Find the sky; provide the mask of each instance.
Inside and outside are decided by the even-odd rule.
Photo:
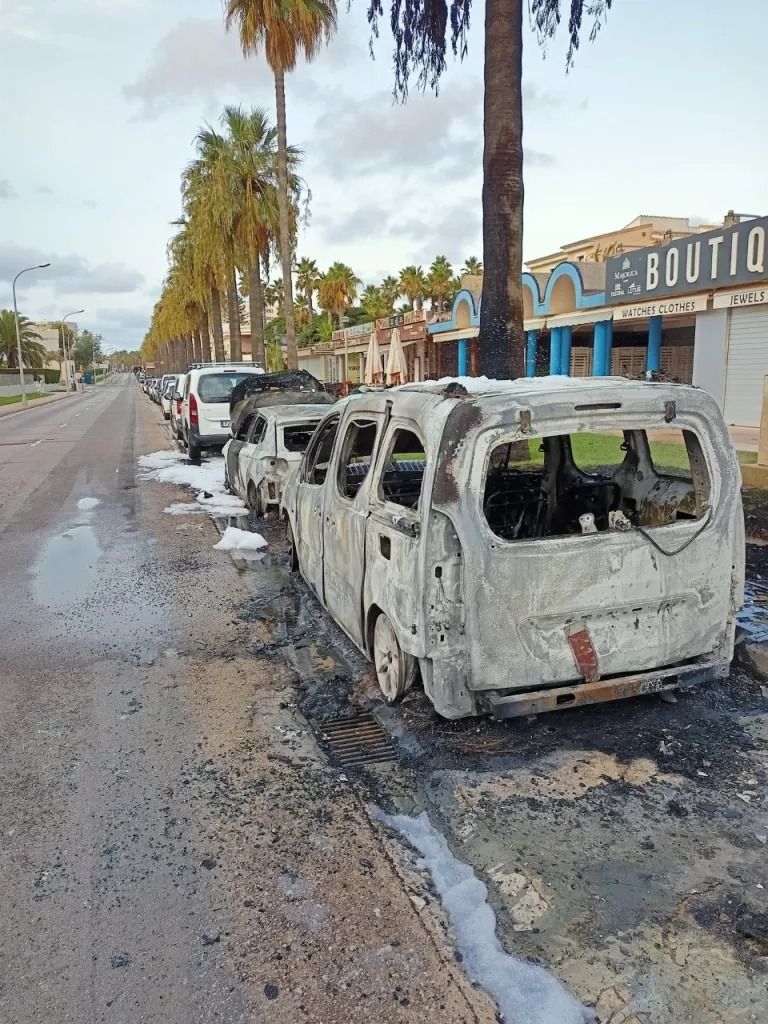
[[[274,110],[273,81],[263,56],[243,60],[235,37],[224,32],[220,0],[0,0],[0,307],[11,307],[11,279],[20,268],[50,261],[51,267],[19,280],[19,308],[33,320],[55,319],[84,306],[77,323],[103,334],[106,349],[139,347],[163,282],[171,223],[180,213],[179,175],[194,155],[194,134],[204,122],[216,123],[226,102]],[[617,0],[594,44],[585,39],[572,69],[565,72],[565,37],[555,38],[543,52],[529,27],[524,36],[525,257],[553,252],[564,242],[620,227],[639,214],[688,216],[716,223],[728,211],[767,214],[768,120],[764,99],[764,46],[768,31],[768,3],[742,0],[733,11],[714,0]],[[340,1],[338,34],[312,65],[300,65],[287,81],[288,140],[304,150],[302,174],[311,189],[311,217],[300,233],[297,254],[316,259],[321,269],[341,259],[366,283],[444,253],[458,269],[467,256],[481,254],[483,3],[474,0],[468,55],[463,62],[450,57],[438,96],[413,91],[405,105],[393,102],[392,42],[386,20],[371,58],[366,0]]]

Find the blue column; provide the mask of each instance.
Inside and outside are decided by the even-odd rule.
[[[571,362],[572,327],[568,326],[561,327],[562,334],[561,339],[560,374],[570,376]]]
[[[604,375],[605,354],[607,342],[606,321],[602,321],[594,324],[594,336],[592,367],[592,376],[600,376]]]
[[[611,320],[605,321],[606,333],[606,340],[604,362],[604,375],[611,375],[611,365],[612,345],[613,325]]]
[[[649,318],[648,342],[646,370],[650,372],[659,371],[661,367],[662,327],[662,315],[656,315]]]
[[[457,376],[468,376],[469,370],[469,343],[468,339],[460,339],[457,345]]]
[[[553,327],[550,332],[550,360],[549,371],[550,375],[556,375],[560,373],[560,364],[562,344],[562,328],[558,327]]]
[[[526,361],[526,377],[534,377],[536,372],[538,332],[534,330],[529,330],[527,334]]]

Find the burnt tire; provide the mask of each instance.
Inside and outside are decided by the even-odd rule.
[[[290,520],[286,518],[286,527],[287,539],[289,547],[288,562],[290,572],[295,573],[299,572],[299,563],[298,554],[291,526]]]
[[[418,666],[417,660],[402,650],[393,626],[385,614],[381,612],[374,625],[372,641],[372,654],[377,678],[381,691],[388,703],[393,703],[401,699],[412,686],[415,680]]]
[[[264,503],[260,491],[253,483],[249,483],[247,493],[247,505],[251,513],[257,518],[262,518],[264,515]]]

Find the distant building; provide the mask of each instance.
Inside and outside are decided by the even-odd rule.
[[[48,352],[55,352],[60,350],[60,342],[61,334],[58,322],[44,322],[40,321],[31,325],[31,329],[40,335],[40,342]],[[45,361],[44,368],[57,369],[60,367],[60,362],[53,358]],[[65,321],[66,325],[76,338],[78,328],[77,323],[72,321]]]
[[[525,261],[527,267],[533,274],[548,273],[560,263],[566,261],[577,263],[604,263],[607,259],[646,247],[661,244],[694,234],[707,232],[736,222],[731,211],[724,219],[722,224],[692,224],[688,218],[645,215],[637,216],[624,227],[565,244],[556,252]]]

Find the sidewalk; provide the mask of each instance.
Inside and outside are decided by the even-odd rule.
[[[60,392],[44,398],[31,400],[25,410],[21,402],[0,407],[0,417],[28,411],[28,410],[47,406],[63,399],[71,397],[81,392]]]

